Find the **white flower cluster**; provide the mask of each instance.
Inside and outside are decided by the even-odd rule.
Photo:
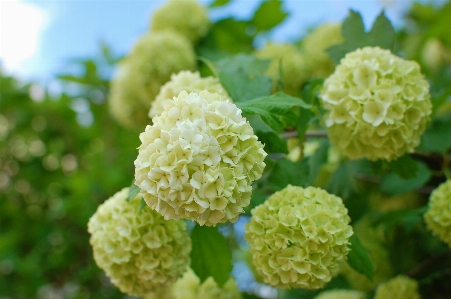
[[[250,250],[253,256],[253,262],[258,272],[266,283],[282,288],[298,287],[310,289],[320,289],[337,273],[339,264],[347,255],[349,251],[349,239],[353,232],[352,228],[349,224],[350,219],[341,198],[314,187],[305,188],[289,185],[284,189],[273,194],[262,204],[252,210],[251,221],[245,225],[245,238],[250,245]]]
[[[148,125],[140,137],[141,143],[135,165],[135,184],[141,188],[141,194],[149,206],[164,215],[165,219],[178,219],[183,218],[196,221],[201,225],[213,226],[228,221],[236,221],[243,208],[249,205],[252,191],[252,183],[261,177],[265,165],[263,161],[266,155],[262,145],[239,109],[224,96],[203,91],[198,94],[182,91],[176,98],[163,104],[164,110],[159,116],[153,118],[153,126]]]
[[[425,221],[429,230],[430,230],[450,247],[451,247],[451,179],[449,179],[443,183],[434,190],[431,194],[429,201],[428,209],[424,216]]]
[[[90,219],[88,223],[88,231],[91,235],[90,242],[92,246],[95,260],[97,264],[120,290],[128,295],[141,296],[149,292],[168,287],[176,281],[186,270],[190,263],[191,243],[183,221],[169,220],[164,220],[161,215],[147,207],[141,208],[141,199],[137,197],[126,201],[130,189],[124,188],[99,206],[96,212]]]
[[[331,76],[327,78],[320,95],[323,106],[326,110],[325,122],[331,142],[345,155],[352,159],[365,158],[371,160],[384,159],[389,161],[412,151],[419,144],[421,135],[424,131],[432,109],[429,92],[429,85],[421,73],[419,65],[413,61],[408,61],[394,55],[390,51],[375,47],[365,47],[346,54]]]
[[[149,117],[152,118],[161,114],[164,110],[163,105],[164,101],[171,99],[171,100],[184,90],[189,93],[193,92],[198,93],[205,90],[211,93],[217,93],[221,95],[228,96],[227,92],[225,90],[217,78],[211,76],[207,77],[201,78],[199,72],[186,71],[182,71],[171,75],[171,80],[162,86],[159,93],[156,97],[149,112]]]
[[[408,277],[401,275],[396,276],[398,277],[393,278],[388,281],[384,283],[379,285],[376,289],[374,299],[388,299],[386,298],[395,299],[420,299],[421,297],[418,292],[418,282]]]

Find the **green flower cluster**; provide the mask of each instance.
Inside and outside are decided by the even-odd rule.
[[[211,93],[217,93],[221,95],[228,96],[227,92],[225,90],[217,78],[211,76],[207,77],[201,78],[199,72],[182,71],[177,74],[171,74],[171,80],[162,86],[159,93],[156,97],[149,112],[149,117],[152,118],[162,113],[164,109],[163,106],[163,102],[169,99],[172,99],[177,96],[180,92],[184,90],[189,93],[193,92],[198,93],[205,90]]]
[[[414,280],[402,275],[398,275],[398,276],[378,286],[375,293],[374,299],[388,299],[386,298],[395,299],[419,299],[421,298],[418,292],[418,283]]]
[[[316,77],[326,78],[333,73],[335,66],[326,50],[330,47],[342,43],[344,40],[341,33],[341,24],[327,23],[317,27],[307,35],[303,41],[303,45],[305,58],[310,74]]]
[[[365,299],[366,297],[365,293],[358,291],[352,290],[336,289],[332,289],[334,290],[329,290],[321,292],[319,295],[314,298],[315,299]]]
[[[249,123],[241,115],[241,111],[224,96],[203,91],[198,94],[183,91],[171,101],[165,101],[163,105],[164,110],[160,115],[153,118],[153,126],[148,125],[140,137],[141,143],[135,165],[135,184],[141,188],[141,194],[149,206],[164,215],[165,219],[178,219],[183,218],[196,221],[201,225],[213,226],[228,221],[236,221],[240,213],[244,212],[243,208],[249,205],[252,191],[252,183],[261,177],[265,164],[263,160],[267,155]]]
[[[349,251],[349,238],[353,233],[352,227],[349,225],[350,219],[341,198],[314,187],[305,188],[289,185],[284,189],[273,194],[262,204],[253,209],[251,220],[246,226],[245,238],[250,245],[250,250],[253,256],[253,262],[258,272],[266,283],[281,288],[299,287],[310,289],[320,289],[337,273],[339,264],[347,255]]]
[[[111,91],[109,99],[110,109],[113,116],[123,125],[127,127],[144,127],[149,121],[147,115],[152,103],[159,92],[162,85],[169,81],[171,75],[182,70],[194,70],[196,66],[196,57],[193,46],[187,38],[173,31],[168,30],[144,35],[140,38],[134,46],[131,52],[120,64],[116,74],[111,83]]]
[[[90,219],[88,223],[88,231],[91,235],[90,242],[92,246],[95,260],[97,264],[120,290],[128,295],[141,296],[149,292],[170,286],[185,272],[190,263],[191,241],[186,230],[185,223],[181,221],[171,220],[164,220],[161,215],[147,207],[141,208],[141,199],[137,197],[126,201],[130,189],[124,188],[99,206],[96,212]]]
[[[430,196],[428,209],[424,216],[425,221],[428,228],[430,230],[443,241],[449,246],[451,247],[451,179],[449,179],[443,183],[434,190]]]
[[[277,91],[279,83],[283,91],[289,94],[295,94],[299,93],[302,86],[308,78],[309,75],[306,68],[306,62],[301,52],[292,44],[278,44],[268,43],[265,47],[259,50],[255,53],[257,57],[264,59],[270,59],[271,61],[266,73],[273,81],[273,92]]]
[[[320,95],[323,106],[326,110],[325,122],[331,142],[345,155],[352,159],[366,158],[370,160],[384,159],[389,161],[412,151],[420,142],[420,137],[424,130],[432,109],[429,92],[429,85],[421,73],[419,65],[413,61],[408,61],[394,55],[390,51],[375,47],[365,47],[346,54],[331,76],[327,78]]]
[[[168,29],[174,30],[187,37],[192,43],[196,43],[199,39],[207,34],[210,26],[210,21],[209,21],[206,8],[195,0],[169,0],[166,4],[158,8],[153,14],[151,20],[151,31],[156,32]]]
[[[190,268],[172,287],[170,291],[173,299],[242,299],[241,294],[235,282],[234,278],[230,277],[221,288],[219,287],[215,280],[210,276],[202,283],[195,273]]]

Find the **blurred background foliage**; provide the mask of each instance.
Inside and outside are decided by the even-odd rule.
[[[114,56],[106,45],[100,45],[101,55],[95,58],[73,60],[80,72],[73,74],[61,74],[57,78],[64,88],[62,94],[54,95],[45,87],[0,73],[0,298],[124,298],[93,261],[86,224],[100,203],[122,188],[132,183],[140,130],[124,129],[111,118],[107,104],[110,75],[120,57]],[[382,165],[365,161],[336,162],[328,160],[329,143],[322,138],[310,138],[309,141],[317,141],[317,152],[296,162],[284,158],[269,160],[265,175],[256,187],[249,210],[264,200],[267,195],[286,186],[287,182],[297,185],[317,185],[344,198],[354,225],[368,217],[377,228],[393,272],[408,274],[419,281],[421,294],[429,294],[429,298],[450,298],[451,256],[448,248],[426,230],[422,220],[422,209],[430,192],[445,179],[441,169],[450,169],[449,152],[451,148],[451,40],[449,21],[451,17],[451,1],[440,7],[429,4],[413,3],[405,19],[405,26],[397,31],[397,54],[419,62],[431,85],[434,115],[417,154],[404,165],[414,163],[413,169],[419,169],[413,178],[404,177],[395,164],[388,167],[397,171],[382,172]],[[282,22],[286,15],[278,1],[265,2],[250,20],[237,20],[232,17],[215,22],[209,33],[197,46],[196,54],[213,61],[235,53],[252,53],[255,39]],[[280,298],[313,298],[319,291],[290,290],[279,294]],[[321,80],[313,79],[306,84],[302,93],[304,100],[313,99]],[[256,278],[244,298],[260,298],[266,289]],[[351,283],[343,276],[338,276],[326,288],[349,287]],[[234,257],[243,255],[239,239],[235,246]],[[200,70],[207,75],[210,71],[204,62],[199,61]],[[235,269],[238,275],[252,276],[251,272],[241,272],[239,262]],[[360,236],[365,246],[370,246],[363,232]],[[222,5],[228,1],[215,1],[213,5]],[[275,153],[288,150],[276,146]],[[299,176],[299,169],[307,170]]]

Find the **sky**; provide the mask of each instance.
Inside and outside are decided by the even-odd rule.
[[[0,67],[5,71],[28,80],[46,80],[56,74],[65,72],[71,58],[92,57],[100,52],[99,42],[102,41],[109,45],[116,54],[126,54],[138,37],[146,31],[149,25],[152,11],[163,4],[167,0],[4,0],[0,0]],[[284,42],[303,36],[309,28],[321,23],[329,21],[341,22],[346,16],[351,8],[361,13],[368,28],[384,7],[388,17],[396,27],[402,23],[402,16],[411,1],[407,0],[283,0],[283,6],[290,15],[279,27],[270,34],[275,42]],[[232,0],[228,6],[210,9],[210,19],[216,20],[229,16],[240,18],[249,18],[254,12],[261,0]],[[207,5],[213,0],[199,0],[203,5]]]

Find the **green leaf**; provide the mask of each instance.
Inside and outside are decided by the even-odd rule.
[[[223,6],[229,3],[231,1],[229,0],[215,0],[208,6],[211,7],[216,7]]]
[[[297,126],[298,114],[292,109],[295,107],[301,107],[306,109],[310,109],[311,105],[307,104],[298,98],[287,95],[283,93],[276,93],[276,94],[269,96],[257,98],[246,102],[236,103],[239,108],[245,113],[252,114],[259,114],[264,122],[275,130],[281,130],[288,126]]]
[[[214,64],[215,71],[217,74],[222,84],[229,94],[235,103],[247,101],[256,98],[270,95],[271,92],[272,82],[268,76],[264,74],[269,65],[269,60],[262,60],[250,55],[239,54],[235,56],[225,58],[220,60]]]
[[[326,187],[327,191],[336,195],[344,199],[348,198],[352,195],[357,191],[357,181],[355,177],[359,170],[361,166],[361,160],[356,160],[354,161],[349,161],[339,166],[330,179]]]
[[[393,50],[395,45],[395,31],[390,21],[385,15],[383,10],[376,19],[371,30],[367,35],[369,45],[376,46],[380,46],[381,48]]]
[[[343,21],[342,28],[342,35],[346,42],[350,44],[358,46],[362,44],[362,42],[366,39],[366,35],[363,20],[360,14],[356,11],[350,10],[348,17]]]
[[[412,210],[400,210],[390,211],[383,214],[376,218],[374,222],[375,225],[383,224],[387,231],[392,231],[395,225],[402,224],[407,231],[411,231],[417,224],[421,222],[423,218],[423,214],[427,211],[427,205],[420,208]]]
[[[289,184],[296,186],[306,187],[308,184],[309,174],[308,159],[303,159],[297,162],[294,162],[286,158],[282,158],[278,159],[267,179],[267,184],[264,186],[273,191],[278,191],[283,189]]]
[[[140,191],[140,188],[136,185],[133,183],[129,188],[129,192],[127,197],[126,200],[128,201],[136,197]]]
[[[317,177],[321,169],[321,166],[327,161],[328,155],[329,143],[327,140],[323,140],[325,141],[322,141],[320,147],[316,150],[314,154],[308,158],[309,170],[309,185],[314,185]]]
[[[201,280],[203,283],[209,276],[213,277],[220,287],[229,279],[229,276],[232,269],[232,252],[224,236],[218,231],[216,227],[201,226],[196,224],[191,234],[192,245],[191,260],[191,267],[196,274]]]
[[[284,153],[284,154],[288,153],[287,142],[276,133],[274,132],[261,132],[257,131],[256,134],[257,135],[259,140],[264,144],[264,149],[266,153]]]
[[[429,151],[436,152],[441,154],[446,152],[447,150],[451,149],[451,119],[445,119],[443,120],[437,120],[432,123],[424,133],[422,136],[421,148],[425,150],[425,151]]]
[[[353,235],[350,239],[351,246],[350,247],[351,250],[348,255],[348,263],[353,269],[367,277],[372,281],[374,272],[374,266],[371,261],[368,250],[363,246],[357,236]]]
[[[416,173],[418,169],[418,165],[415,160],[413,160],[410,156],[406,154],[399,158],[390,162],[388,164],[391,170],[399,176],[404,179],[409,179],[415,177]]]
[[[266,31],[271,29],[279,24],[284,21],[284,19],[289,15],[284,11],[282,9],[282,2],[277,0],[270,0],[268,1],[263,1],[260,6],[256,11],[253,18],[253,23],[257,31]]]
[[[140,209],[140,211],[147,206],[146,202],[145,202],[144,198],[141,198]]]
[[[381,190],[391,195],[401,194],[410,191],[414,190],[419,188],[429,181],[431,174],[430,170],[424,162],[415,161],[417,165],[417,169],[415,172],[413,178],[405,179],[401,177],[396,173],[392,172],[386,175],[382,179],[381,186]]]

